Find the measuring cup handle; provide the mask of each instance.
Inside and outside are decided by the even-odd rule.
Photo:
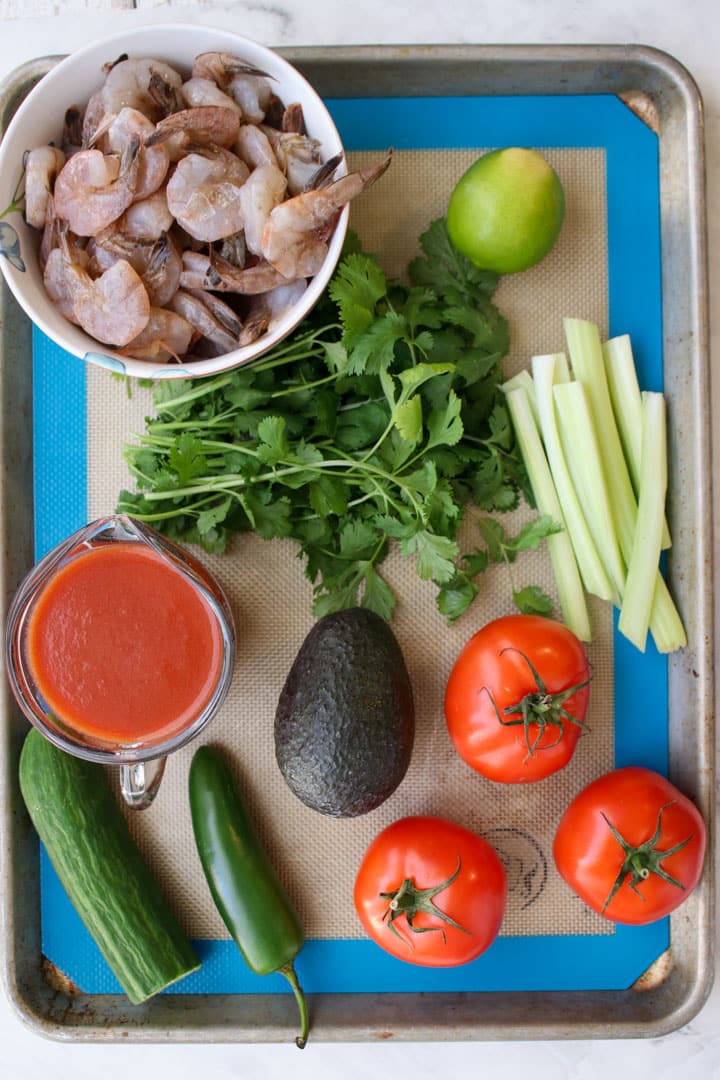
[[[167,758],[163,757],[155,762],[156,770],[152,779],[148,782],[145,762],[121,765],[121,792],[125,803],[133,809],[142,810],[150,806],[157,793],[164,774]]]

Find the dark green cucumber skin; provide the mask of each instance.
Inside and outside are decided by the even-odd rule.
[[[111,790],[102,767],[70,755],[55,747],[35,729],[31,729],[25,740],[20,756],[19,775],[21,791],[32,821],[63,886],[78,913],[132,1004],[140,1004],[172,983],[201,967],[198,959],[131,836],[121,810]]]
[[[257,974],[266,975],[279,970],[292,961],[304,945],[304,935],[299,918],[261,844],[253,823],[241,798],[226,759],[216,747],[204,745],[194,753],[189,772],[189,792],[192,823],[198,853],[213,899],[224,922],[250,969]]]
[[[335,817],[355,817],[375,809],[396,790],[408,770],[414,741],[415,715],[411,682],[400,646],[386,620],[364,608],[352,608],[324,616],[316,622],[305,639],[286,678],[276,709],[274,730],[276,759],[283,777],[294,794],[311,809]]]

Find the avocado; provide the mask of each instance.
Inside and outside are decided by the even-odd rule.
[[[306,637],[289,672],[278,701],[274,728],[276,759],[285,781],[301,801],[318,812],[337,817],[354,817],[369,812],[385,801],[402,781],[410,761],[414,738],[415,720],[412,687],[401,648],[387,622],[369,610],[357,607],[323,616]]]

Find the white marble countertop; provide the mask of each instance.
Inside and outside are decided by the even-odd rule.
[[[720,9],[714,0],[601,0],[509,0],[493,5],[461,0],[448,4],[435,0],[367,0],[354,5],[337,0],[226,0],[218,4],[177,4],[167,0],[0,0],[0,80],[22,62],[37,56],[68,52],[98,37],[142,23],[174,19],[231,28],[271,46],[355,44],[500,43],[631,43],[655,46],[672,54],[687,67],[700,87],[705,106],[709,220],[712,352],[720,355],[720,77]],[[472,1071],[484,1077],[593,1080],[619,1074],[638,1080],[705,1080],[720,1076],[720,985],[716,985],[704,1009],[684,1028],[661,1039],[624,1041],[349,1045],[311,1044],[301,1056],[293,1046],[179,1045],[84,1045],[49,1042],[25,1029],[0,991],[0,1043],[3,1075],[24,1080],[44,1080],[47,1075],[93,1080],[99,1075],[105,1080],[147,1080],[163,1073],[177,1080],[203,1075],[211,1080],[239,1076],[268,1080],[291,1074],[298,1080],[342,1076],[349,1080],[372,1076],[454,1077]],[[716,416],[719,389],[712,392]]]

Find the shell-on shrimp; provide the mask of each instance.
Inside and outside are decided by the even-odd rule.
[[[277,205],[270,213],[262,235],[262,254],[267,261],[288,279],[312,277],[320,270],[328,251],[328,241],[342,208],[353,198],[360,194],[384,174],[393,156],[391,151],[382,162],[342,177],[325,187],[304,192]]]
[[[62,140],[62,148],[67,158],[79,150],[83,148],[82,130],[83,124],[83,114],[77,106],[73,105],[66,110],[64,118]]]
[[[240,123],[239,115],[235,110],[221,106],[207,105],[181,110],[159,121],[154,130],[145,140],[146,147],[154,147],[170,140],[174,144],[170,153],[176,160],[185,147],[191,145],[198,147],[211,145],[226,148],[232,147],[237,139]]]
[[[28,224],[35,228],[43,229],[46,221],[48,200],[51,194],[55,179],[65,163],[66,157],[62,150],[50,145],[31,149],[27,155],[25,165],[25,216]]]
[[[278,160],[270,140],[267,135],[257,124],[241,123],[234,149],[237,154],[251,169],[270,164],[278,166]]]
[[[121,259],[125,259],[140,276],[147,290],[151,304],[160,308],[168,303],[179,286],[182,263],[180,254],[172,239],[166,234],[157,239],[133,237],[111,227],[91,240],[91,272],[96,270],[104,271]]]
[[[225,88],[228,93],[237,103],[241,108],[244,119],[250,123],[259,124],[264,120],[274,98],[273,90],[268,77],[251,73],[236,74],[230,81]]]
[[[285,176],[275,164],[267,164],[254,169],[239,192],[243,215],[245,237],[247,248],[251,253],[258,255],[262,254],[262,236],[265,225],[272,209],[282,201],[285,195],[287,184]]]
[[[240,269],[216,255],[210,256],[198,252],[186,251],[182,254],[183,270],[180,280],[180,288],[188,290],[198,289],[253,295],[266,292],[288,282],[287,278],[263,259],[254,265]]]
[[[140,158],[134,196],[134,200],[145,199],[155,192],[164,182],[170,163],[170,155],[167,147],[163,145],[152,145],[151,139],[156,127],[138,110],[125,106],[116,116],[109,115],[101,126],[102,133],[97,140],[97,146],[106,154],[122,155],[135,137],[140,141]]]
[[[251,297],[247,304],[242,332],[239,338],[240,346],[250,344],[267,331],[285,315],[289,309],[299,301],[307,288],[306,280],[300,279],[296,281],[282,285],[262,294]]]
[[[174,219],[168,208],[165,187],[159,189],[147,198],[133,201],[122,216],[113,226],[127,236],[157,240],[171,229],[174,223]]]
[[[182,85],[182,94],[186,104],[190,108],[209,106],[218,106],[232,109],[241,117],[242,111],[232,97],[222,91],[217,84],[211,79],[199,77],[193,77]]]
[[[59,250],[62,256],[65,288],[72,304],[74,319],[90,336],[103,343],[122,347],[138,335],[148,323],[150,312],[150,304],[147,292],[140,277],[127,261],[121,259],[95,279],[91,277],[69,245],[65,234],[61,233]]]
[[[166,187],[168,206],[179,225],[196,240],[212,242],[233,234],[243,228],[243,218],[239,192],[249,174],[247,167],[237,156],[217,146],[202,152],[192,152],[179,161]]]
[[[321,146],[319,141],[301,133],[277,131],[264,125],[262,130],[273,148],[279,167],[284,171],[288,179],[288,190],[291,195],[297,195],[309,188],[315,175],[322,165]]]
[[[92,96],[86,110],[83,132],[85,144],[92,138],[99,123],[107,113],[116,114],[124,107],[136,108],[154,122],[174,111],[183,107],[182,90],[182,78],[176,70],[163,61],[150,58],[124,58],[112,65],[101,88]]]
[[[71,230],[80,236],[92,236],[119,218],[135,198],[140,160],[140,141],[133,136],[121,158],[102,154],[99,150],[91,149],[78,152],[69,159],[58,174],[54,188],[55,209],[59,216],[67,221]]]
[[[215,318],[234,338],[238,339],[242,331],[243,324],[240,317],[227,303],[211,292],[204,290],[186,290],[189,294],[201,300]]]
[[[142,331],[125,346],[117,350],[120,354],[138,359],[162,363],[174,360],[179,362],[188,350],[194,333],[193,326],[181,315],[162,307],[151,307],[148,322]]]
[[[196,56],[192,66],[192,78],[198,77],[212,80],[220,87],[226,86],[238,75],[249,75],[268,78],[265,72],[247,63],[240,58],[231,53],[219,51],[207,51]]]
[[[208,307],[201,296],[196,293],[192,294],[181,289],[175,295],[170,304],[171,310],[180,315],[190,323],[199,338],[205,339],[208,343],[213,354],[218,355],[232,351],[238,347],[238,338],[236,334],[231,333],[223,323]]]

